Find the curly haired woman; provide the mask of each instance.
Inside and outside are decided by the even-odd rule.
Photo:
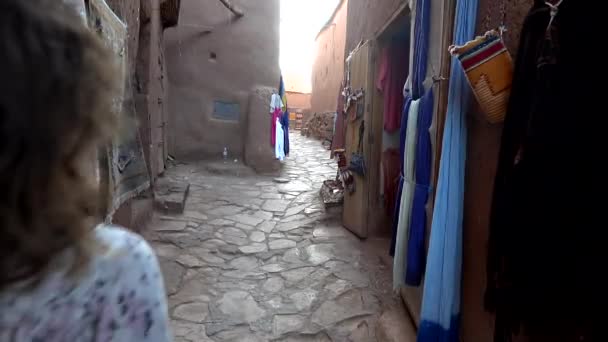
[[[156,257],[147,243],[140,237],[119,228],[95,225],[103,200],[99,194],[91,166],[96,147],[107,139],[114,126],[111,113],[112,99],[118,87],[111,56],[97,37],[85,27],[77,13],[56,0],[1,0],[0,5],[0,316],[0,341],[169,341],[167,307],[162,278]]]

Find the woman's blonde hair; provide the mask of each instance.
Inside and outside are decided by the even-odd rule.
[[[112,56],[94,32],[86,28],[78,14],[59,0],[1,0],[0,6],[0,289],[25,280],[34,281],[42,277],[53,259],[68,248],[81,249],[93,227],[103,200],[99,195],[95,182],[94,167],[87,172],[84,164],[94,165],[95,147],[107,137],[114,124],[111,108],[117,84]],[[80,261],[84,261],[86,253],[81,253]]]

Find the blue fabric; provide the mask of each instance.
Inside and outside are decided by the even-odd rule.
[[[432,88],[423,96],[417,124],[418,132],[416,147],[415,177],[416,185],[413,202],[410,226],[410,234],[408,242],[407,256],[406,277],[405,281],[407,285],[415,286],[419,286],[421,282],[426,260],[425,239],[427,221],[426,210],[426,205],[428,200],[432,162],[432,147],[430,133],[430,128],[433,120],[434,98]]]
[[[289,123],[290,125],[289,118],[289,113],[290,112],[286,111],[282,114],[281,119],[281,124],[283,128],[284,132],[284,149],[285,155],[289,155],[290,150],[289,137]]]
[[[418,99],[423,96],[425,91],[424,86],[424,81],[427,75],[428,52],[430,28],[431,16],[430,10],[431,0],[418,0],[416,3],[416,8],[414,28],[415,41],[414,42],[414,55],[412,81],[412,96],[414,100]]]
[[[427,260],[420,327],[417,342],[458,342],[459,331],[462,255],[462,230],[466,149],[466,112],[470,104],[471,91],[458,59],[453,57],[452,61],[449,87],[447,115],[445,124],[439,177],[432,224],[429,249]],[[478,0],[457,0],[454,36],[454,44],[463,44],[474,37],[478,5]]]
[[[289,112],[287,107],[287,103],[284,83],[282,75],[280,78],[279,93],[278,93],[284,103],[285,112],[281,114],[280,122],[284,131],[284,152],[286,156],[289,155],[290,150],[289,139]]]
[[[458,329],[444,329],[441,325],[427,321],[422,321],[419,328],[418,333],[418,341],[459,341],[460,339],[459,333]],[[460,317],[461,316],[457,315],[452,317],[450,324],[450,327],[460,327]]]
[[[283,100],[285,93],[285,88],[283,78],[281,74],[279,87],[279,91],[278,93],[282,100]]]
[[[400,171],[403,176],[404,160],[405,143],[406,137],[408,116],[411,102],[411,98],[407,97],[405,100],[405,102],[402,114],[400,130]],[[392,231],[392,235],[391,244],[389,252],[390,256],[394,256],[395,252],[396,242],[396,237],[398,226],[398,221],[401,200],[403,188],[403,177],[401,176],[399,181],[398,190],[396,194],[395,207],[393,216]]]
[[[415,39],[414,43],[413,70],[411,77],[412,85],[411,94],[411,98],[406,97],[405,113],[402,118],[400,132],[401,171],[403,175],[404,158],[403,159],[407,126],[407,111],[409,111],[409,103],[412,99],[417,101],[424,93],[424,79],[426,78],[428,53],[428,35],[430,28],[430,4],[431,0],[420,0],[416,2],[416,13],[414,27],[414,31]],[[391,242],[390,253],[391,257],[395,255],[395,249],[401,196],[403,187],[403,178],[401,178],[399,188],[398,195],[393,223],[393,236]]]

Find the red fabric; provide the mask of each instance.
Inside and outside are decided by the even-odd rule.
[[[272,114],[271,117],[271,129],[270,133],[271,141],[271,146],[275,148],[276,140],[276,121],[278,117],[279,119],[282,113],[280,108],[276,108]]]
[[[396,195],[399,184],[398,182],[400,177],[400,164],[399,149],[389,148],[384,151],[382,155],[382,166],[384,181],[384,197],[386,213],[390,216],[393,215],[395,207]]]
[[[376,85],[377,89],[384,94],[384,130],[389,133],[392,133],[399,129],[401,124],[401,113],[404,102],[403,95],[403,87],[407,78],[409,67],[409,59],[408,46],[402,42],[396,42],[384,48],[381,54],[381,58]]]

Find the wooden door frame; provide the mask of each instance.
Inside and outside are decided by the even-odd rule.
[[[381,172],[384,118],[383,113],[383,102],[377,100],[382,94],[374,86],[370,92],[372,99],[372,112],[373,132],[370,138],[370,166],[370,178],[374,179],[368,189],[368,214],[367,221],[368,227],[374,227],[371,235],[377,235],[383,231],[382,227],[385,227],[388,223],[386,216],[382,213],[383,207],[380,202],[381,184],[380,182]],[[374,34],[372,55],[370,76],[374,85],[374,80],[376,80],[381,46],[378,42],[392,24],[405,13],[411,17],[411,10],[407,1],[398,7],[388,21]],[[411,73],[411,57],[410,64],[408,68]]]
[[[373,41],[367,41],[351,53],[356,57],[352,60],[360,62],[351,64],[350,68],[347,72],[351,72],[350,85],[353,90],[357,90],[361,86],[364,92],[364,96],[358,101],[363,101],[363,117],[352,121],[347,118],[346,129],[346,137],[345,141],[347,162],[350,162],[351,154],[356,148],[353,144],[358,145],[359,139],[359,128],[362,122],[364,123],[364,133],[362,139],[363,155],[365,162],[366,172],[365,176],[353,175],[355,183],[355,193],[352,195],[347,192],[344,199],[343,226],[361,238],[367,238],[369,235],[369,218],[370,214],[369,199],[370,162],[371,152],[369,141],[371,128],[371,117],[373,80],[370,69],[373,47]],[[358,57],[365,53],[366,57]],[[359,103],[352,104],[358,107]],[[363,58],[365,61],[358,61]],[[353,109],[358,111],[358,108]]]

